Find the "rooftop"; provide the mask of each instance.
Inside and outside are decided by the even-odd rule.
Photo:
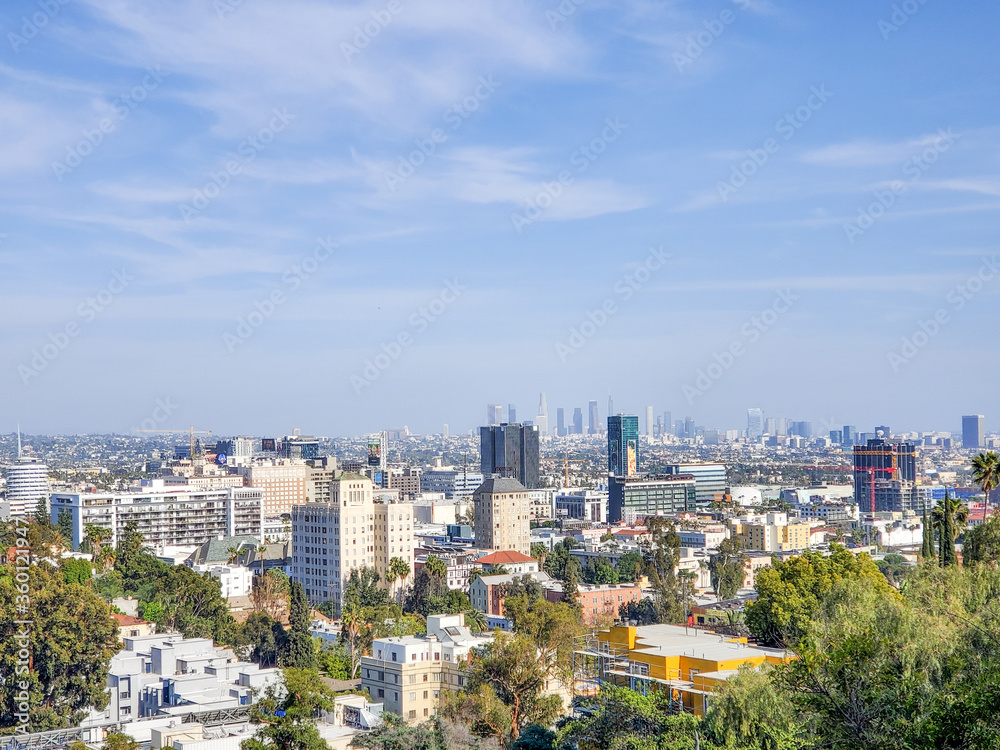
[[[480,486],[475,490],[475,494],[486,493],[497,493],[528,492],[527,488],[516,479],[508,477],[491,477],[486,478]]]
[[[503,550],[485,556],[479,559],[478,562],[485,565],[499,565],[528,562],[537,562],[534,558],[512,550],[503,551]]]

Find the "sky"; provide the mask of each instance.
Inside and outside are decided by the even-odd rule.
[[[610,392],[616,411],[643,414],[646,406],[714,428],[745,428],[747,407],[827,428],[887,424],[894,430],[959,430],[961,414],[984,413],[987,431],[1000,429],[995,332],[1000,292],[997,5],[984,0],[810,3],[765,0],[670,2],[575,0],[379,0],[347,3],[316,0],[11,0],[0,7],[0,309],[0,432],[62,433],[198,427],[219,434],[357,434],[406,425],[415,433],[467,430],[485,422],[487,402],[516,403],[520,419],[532,418],[545,391],[551,416],[597,399],[603,420]]]

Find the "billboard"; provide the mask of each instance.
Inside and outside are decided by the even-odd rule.
[[[276,442],[275,438],[261,438],[261,451],[269,451],[276,452]]]
[[[634,442],[630,440],[627,445],[627,476],[632,476],[636,474],[636,446]]]
[[[370,441],[368,443],[368,465],[372,467],[379,466],[381,465],[381,441]]]

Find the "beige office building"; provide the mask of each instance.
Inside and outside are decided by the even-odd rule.
[[[530,552],[530,527],[531,505],[529,492],[517,479],[491,476],[485,479],[473,495],[475,518],[475,543],[477,548],[492,550],[514,550],[527,556]]]
[[[307,502],[306,484],[312,469],[304,461],[288,459],[271,459],[245,467],[239,467],[244,479],[245,486],[262,489],[264,493],[264,517],[270,517],[291,513],[292,506]]]

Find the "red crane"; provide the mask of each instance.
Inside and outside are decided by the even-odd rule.
[[[873,515],[875,512],[875,476],[876,472],[887,472],[893,476],[898,471],[898,467],[894,467],[888,468],[869,468],[864,470],[869,474],[870,484],[870,511]]]

